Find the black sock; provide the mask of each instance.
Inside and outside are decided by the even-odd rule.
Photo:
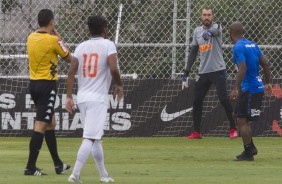
[[[46,143],[48,147],[49,151],[51,155],[55,166],[60,165],[62,165],[63,164],[59,157],[57,149],[57,143],[55,135],[55,130],[47,130],[45,133],[45,137]]]
[[[36,163],[40,150],[42,146],[44,134],[43,134],[39,132],[34,131],[30,140],[29,147],[29,156],[27,166],[27,168],[31,170],[35,170],[36,168]]]

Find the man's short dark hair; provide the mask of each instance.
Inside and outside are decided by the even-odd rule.
[[[100,35],[102,34],[105,27],[107,27],[108,22],[107,21],[103,16],[90,16],[88,19],[88,20],[87,24],[90,32],[92,36],[96,35]]]
[[[201,14],[204,9],[207,10],[211,10],[213,15],[214,13],[214,12],[212,8],[207,6],[203,7],[201,10]]]
[[[54,19],[54,15],[52,11],[49,9],[43,9],[39,11],[38,16],[38,23],[40,27],[44,27],[48,26],[49,22]]]

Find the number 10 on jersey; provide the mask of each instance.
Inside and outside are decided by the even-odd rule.
[[[96,53],[92,53],[90,54],[83,54],[83,58],[84,58],[82,70],[83,70],[83,76],[84,78],[88,77],[92,78],[96,77],[97,73],[98,61],[98,54]]]

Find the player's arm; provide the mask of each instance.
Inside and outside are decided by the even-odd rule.
[[[238,58],[238,74],[236,79],[235,84],[231,92],[230,98],[232,99],[230,100],[236,100],[238,98],[240,86],[245,77],[247,69],[246,63],[246,59],[244,53],[244,47],[241,45],[234,47],[234,55],[236,55],[236,58]],[[234,56],[232,57],[235,58]]]
[[[222,33],[222,26],[221,28],[220,24],[216,24],[214,25],[208,30],[204,32],[202,36],[204,39],[205,40],[209,40],[210,37],[217,37],[221,35]]]
[[[186,66],[186,68],[185,68],[183,76],[186,76],[186,78],[188,77],[190,72],[193,65],[196,60],[196,58],[198,54],[199,48],[199,44],[197,40],[198,31],[197,28],[196,28],[193,33],[193,37],[191,50],[188,56],[188,60]]]
[[[239,68],[237,77],[235,83],[234,88],[232,89],[230,97],[231,97],[231,100],[236,100],[238,97],[240,86],[240,85],[244,79],[246,74],[247,69],[246,62],[244,61],[240,62],[239,61],[238,68]]]
[[[240,89],[240,86],[245,77],[247,69],[246,62],[244,61],[240,62],[239,61],[238,68],[238,73],[235,84],[234,88],[238,90]]]
[[[209,30],[212,34],[213,37],[217,37],[221,35],[222,31],[222,26],[221,28],[220,24],[216,24],[215,26],[209,29]]]
[[[65,62],[70,63],[71,63],[72,59],[72,56],[68,47],[66,46],[65,45],[62,40],[60,41],[59,39],[59,44],[61,48],[58,49],[58,55],[60,55],[60,56]]]
[[[182,91],[186,86],[186,88],[188,87],[189,75],[189,74],[194,63],[196,59],[199,49],[199,45],[197,39],[197,28],[194,30],[192,44],[191,50],[188,56],[188,60],[186,65],[186,69],[185,67],[184,72],[182,76],[181,75],[182,85]]]
[[[117,94],[117,100],[120,101],[123,97],[123,84],[121,80],[120,74],[117,66],[117,54],[115,53],[109,55],[107,61],[109,65],[111,74],[113,79],[114,80],[116,84],[115,93],[114,95],[116,96]]]
[[[72,59],[72,56],[69,50],[69,49],[64,43],[60,35],[56,30],[55,28],[52,32],[52,34],[58,37],[59,38],[55,41],[57,42],[55,45],[55,51],[65,62],[70,63]]]
[[[72,57],[71,53],[69,51],[68,55],[63,58],[62,58],[65,62],[70,63],[71,63]]]
[[[259,58],[259,60],[260,64],[263,69],[265,81],[265,91],[267,95],[271,95],[272,91],[272,87],[270,83],[271,82],[270,69],[268,64],[266,60],[263,55]]]
[[[198,56],[199,46],[197,45],[192,45],[191,50],[191,51],[188,56],[188,60],[185,71],[186,76],[188,76],[194,63],[196,60],[197,54]]]
[[[70,68],[68,73],[67,84],[67,92],[66,105],[65,107],[68,112],[72,113],[75,109],[74,102],[72,96],[73,88],[75,80],[75,76],[77,72],[79,63],[78,64],[78,59],[76,57],[72,57],[72,60]]]

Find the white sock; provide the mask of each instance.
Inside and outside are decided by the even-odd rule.
[[[83,140],[77,154],[77,157],[75,165],[73,169],[72,176],[73,174],[76,178],[80,178],[80,175],[82,168],[87,160],[91,151],[93,143],[91,140],[87,139],[83,139]]]
[[[93,157],[99,172],[101,178],[102,177],[108,177],[108,173],[105,168],[104,163],[104,157],[102,145],[101,140],[98,140],[96,139],[93,144],[91,151],[91,153]]]

